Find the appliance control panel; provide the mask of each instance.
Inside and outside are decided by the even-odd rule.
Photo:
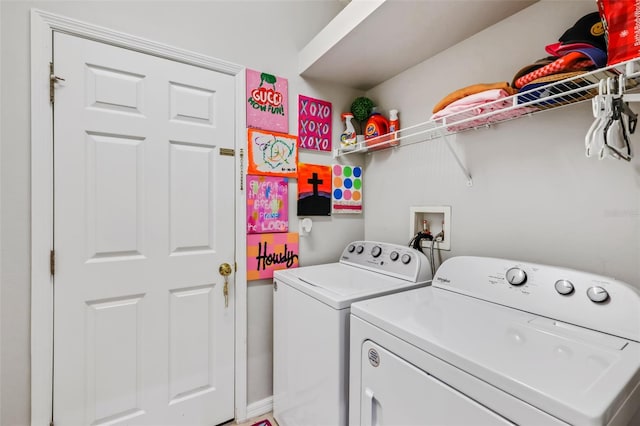
[[[369,241],[355,241],[348,244],[343,251],[339,262],[358,267],[413,282],[425,282],[431,280],[431,268],[427,257],[421,252],[412,248],[394,244],[388,243]]]
[[[571,269],[504,259],[464,256],[447,259],[439,268],[433,280],[433,286],[557,320],[627,338],[640,342],[640,290],[626,283],[607,277]]]

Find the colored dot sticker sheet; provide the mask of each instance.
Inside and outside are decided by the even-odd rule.
[[[355,214],[362,213],[362,167],[358,166],[344,165],[336,165],[332,165],[333,178],[332,205],[332,213],[348,213]]]

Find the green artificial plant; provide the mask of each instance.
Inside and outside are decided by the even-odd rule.
[[[370,99],[366,97],[357,97],[353,102],[351,106],[351,112],[353,115],[355,120],[357,120],[361,127],[364,122],[368,119],[372,112],[373,107],[375,106],[374,102]]]

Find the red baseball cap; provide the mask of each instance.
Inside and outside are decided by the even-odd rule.
[[[561,42],[558,42],[547,45],[545,48],[546,52],[555,57],[559,57],[575,49],[580,48],[589,48],[594,47],[592,44],[581,42],[570,43],[566,44]]]

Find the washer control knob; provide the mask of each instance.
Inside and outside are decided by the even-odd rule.
[[[393,251],[390,253],[390,257],[392,261],[397,261],[399,257],[399,253],[397,251]]]
[[[381,255],[382,251],[381,247],[379,246],[374,246],[371,251],[372,256],[375,258],[379,257]]]
[[[351,244],[350,244],[347,249],[349,253],[353,253],[355,250],[355,245]]]
[[[603,288],[599,286],[592,286],[587,291],[587,295],[592,302],[597,303],[601,303],[605,302],[609,299],[609,295],[607,291]]]
[[[358,245],[356,249],[357,254],[362,254],[364,250],[364,246],[360,245]]]
[[[506,273],[506,277],[508,282],[512,285],[517,286],[523,285],[527,279],[527,275],[525,271],[518,267],[514,267],[509,269]]]
[[[562,279],[555,282],[555,288],[558,293],[562,295],[568,295],[572,294],[574,290],[574,286],[573,285],[570,281]]]
[[[403,254],[401,258],[402,263],[405,264],[409,264],[411,261],[411,256],[408,254]]]

